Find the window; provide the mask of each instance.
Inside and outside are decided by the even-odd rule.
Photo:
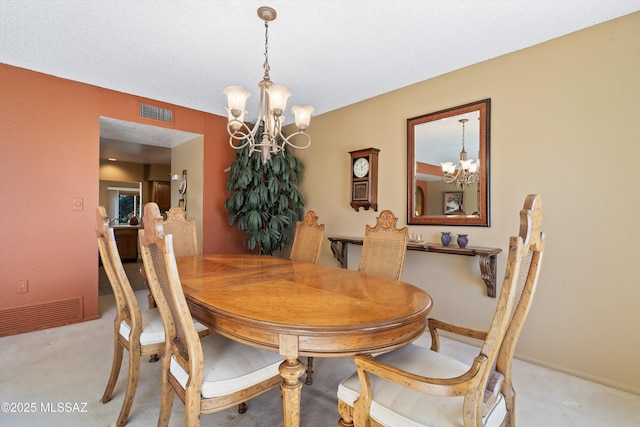
[[[142,212],[142,200],[141,196],[142,188],[142,183],[137,183],[139,184],[138,188],[116,187],[108,187],[109,201],[108,213],[111,221],[111,225],[122,224],[127,224],[132,216],[136,216],[137,218],[141,218]]]

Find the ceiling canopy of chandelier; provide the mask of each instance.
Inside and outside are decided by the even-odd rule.
[[[480,162],[479,158],[476,163],[472,160],[467,160],[467,153],[465,149],[465,123],[469,120],[464,118],[459,120],[462,125],[462,149],[460,153],[460,159],[458,169],[453,162],[446,162],[442,163],[443,181],[446,183],[452,183],[463,188],[478,182],[480,173]]]
[[[258,9],[258,15],[265,23],[265,56],[263,80],[259,83],[260,95],[258,115],[253,125],[245,123],[244,117],[247,112],[245,106],[250,93],[239,86],[228,86],[224,91],[228,101],[228,117],[227,130],[230,136],[229,143],[236,150],[249,146],[249,156],[254,152],[261,152],[263,163],[267,163],[272,154],[283,153],[286,145],[301,149],[309,148],[311,141],[310,136],[304,132],[308,128],[314,108],[310,106],[304,106],[294,105],[291,110],[295,117],[295,121],[298,131],[287,137],[282,133],[282,126],[285,121],[283,114],[288,99],[292,94],[286,87],[273,84],[269,75],[270,67],[268,61],[268,23],[276,19],[277,13],[272,7],[263,6]],[[292,138],[299,135],[306,137],[306,144],[297,145],[292,142]],[[262,133],[258,136],[258,130],[262,127]]]

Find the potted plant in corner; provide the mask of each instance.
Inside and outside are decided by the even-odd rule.
[[[230,168],[230,175],[226,185],[230,194],[225,203],[230,225],[236,223],[237,228],[247,234],[244,243],[252,250],[259,249],[260,253],[270,255],[285,248],[288,244],[292,235],[291,228],[303,215],[304,200],[297,188],[302,176],[303,163],[285,148],[284,154],[273,155],[264,165],[260,153],[255,152],[250,155],[248,146],[236,151],[235,159]],[[255,139],[260,140],[261,127]]]

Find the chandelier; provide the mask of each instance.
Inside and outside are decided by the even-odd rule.
[[[295,105],[291,108],[298,131],[286,138],[282,132],[282,126],[285,121],[283,114],[287,101],[291,93],[286,87],[273,84],[269,75],[270,67],[268,61],[268,23],[276,18],[277,12],[272,7],[263,6],[258,9],[257,14],[265,23],[265,56],[263,80],[259,83],[260,95],[258,114],[255,122],[252,127],[244,122],[244,117],[247,112],[245,106],[250,93],[239,86],[229,86],[222,92],[227,96],[228,104],[227,110],[228,114],[227,130],[230,136],[229,143],[236,151],[249,145],[249,156],[254,152],[261,152],[263,164],[266,164],[272,154],[283,153],[286,145],[301,149],[309,147],[311,142],[310,137],[305,131],[309,125],[314,108],[310,106],[303,106]],[[297,145],[292,142],[292,138],[299,135],[306,137],[306,145]],[[259,129],[263,129],[261,134],[257,134]]]
[[[464,118],[459,120],[462,125],[462,148],[460,155],[459,167],[457,169],[453,162],[446,162],[442,163],[443,181],[446,183],[452,183],[463,188],[479,181],[480,165],[480,159],[475,164],[473,160],[467,160],[467,153],[465,149],[465,123],[469,120]]]

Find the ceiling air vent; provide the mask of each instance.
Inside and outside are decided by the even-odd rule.
[[[149,105],[140,104],[140,116],[143,117],[166,122],[173,122],[173,111],[171,110]]]

